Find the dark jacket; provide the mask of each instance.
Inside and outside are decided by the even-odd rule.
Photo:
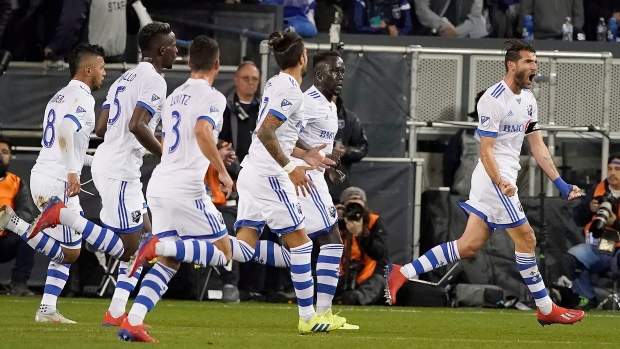
[[[342,99],[338,98],[336,102],[338,118],[338,126],[339,128],[335,137],[335,141],[341,141],[347,148],[346,153],[342,156],[341,161],[348,174],[352,163],[358,162],[368,154],[368,141],[363,126],[361,122],[355,113],[344,107]]]
[[[223,123],[222,130],[219,137],[222,140],[231,143],[237,154],[240,163],[248,152],[249,148],[239,148],[239,139],[243,136],[245,141],[241,142],[247,146],[251,143],[251,133],[245,134],[239,134],[239,126],[241,122],[239,115],[243,116],[240,107],[235,89],[231,89],[233,90],[227,94],[227,106],[223,115]],[[254,130],[256,126],[256,122],[260,106],[260,100],[255,97],[247,113],[249,117],[246,122],[249,122],[246,129]],[[235,127],[233,129],[233,123]]]
[[[620,0],[588,0],[584,2],[584,12],[585,16],[584,27],[583,29],[586,35],[587,40],[597,41],[597,28],[600,17],[604,18],[606,26],[608,21],[614,12],[620,12]]]
[[[573,212],[573,219],[576,225],[580,227],[585,227],[594,219],[595,213],[590,210],[590,203],[594,198],[599,196],[601,190],[599,190],[599,193],[595,193],[600,185],[604,185],[604,192],[609,193],[610,191],[608,181],[604,180],[594,187],[586,191],[586,195],[581,197],[578,205],[574,207]],[[617,218],[612,227],[616,230],[620,231],[620,210],[617,210],[616,214],[618,218]]]
[[[566,21],[566,17],[571,17],[571,21],[573,25],[573,33],[580,31],[583,27],[584,21],[584,10],[582,0],[521,0],[520,5],[520,17],[518,34],[522,32],[523,24],[523,19],[525,15],[533,15],[534,25],[534,39],[562,39],[562,26]]]
[[[0,45],[2,42],[2,38],[10,18],[10,15],[12,11],[12,7],[11,0],[0,0]]]
[[[78,43],[88,42],[88,22],[91,0],[63,0],[61,13],[58,19],[57,25],[53,35],[47,44],[52,50],[55,56],[60,57],[65,57]]]

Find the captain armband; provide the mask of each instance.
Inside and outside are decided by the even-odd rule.
[[[525,131],[525,135],[528,135],[536,131],[540,131],[540,127],[537,121],[533,121],[533,122],[528,123]]]

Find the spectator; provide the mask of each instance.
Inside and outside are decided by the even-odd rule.
[[[491,22],[491,31],[490,36],[496,38],[508,38],[521,37],[523,33],[517,32],[520,9],[519,0],[487,0],[487,3],[489,11],[489,18]]]
[[[315,0],[260,0],[261,4],[282,5],[284,6],[283,16],[284,22],[284,28],[291,27],[302,37],[310,38],[316,36],[317,30],[314,20],[314,11],[316,7]]]
[[[344,31],[348,26],[348,18],[345,17],[345,13],[341,6],[343,5],[340,0],[317,0],[316,3],[315,18],[315,22],[318,32],[329,32],[331,26],[336,19],[336,13],[338,13],[338,20],[341,25],[341,27]]]
[[[545,1],[521,0],[519,27],[519,33],[521,33],[523,28],[523,18],[527,15],[532,15],[534,22],[534,35],[535,39],[562,39],[562,27],[568,17],[572,19],[574,37],[581,32],[584,22],[584,10],[582,0],[561,0]]]
[[[611,270],[618,272],[618,247],[620,243],[618,239],[618,232],[620,228],[620,212],[617,204],[613,205],[613,211],[607,220],[604,231],[600,232],[593,228],[593,221],[602,201],[599,199],[605,195],[610,195],[616,199],[620,197],[620,153],[608,157],[607,178],[601,182],[594,188],[590,190],[580,200],[579,205],[574,208],[573,215],[575,223],[579,226],[584,226],[585,242],[572,247],[563,258],[564,273],[572,283],[572,290],[580,297],[579,309],[588,310],[596,306],[596,295],[590,278],[594,274],[604,273]],[[607,238],[606,234],[610,234],[616,242],[616,249],[611,253],[601,252],[598,248],[602,238]]]
[[[383,274],[388,261],[387,234],[382,219],[376,214],[370,212],[366,206],[367,199],[366,194],[361,188],[351,187],[344,190],[339,200],[345,204],[337,206],[341,235],[344,245],[344,251],[341,262],[337,296],[336,303],[351,305],[364,305],[378,303],[383,303],[383,293],[386,283]]]
[[[411,7],[408,0],[356,0],[355,5],[355,9],[354,20],[357,31],[365,33],[386,34],[393,36],[406,35],[410,33],[412,27],[411,12]]]
[[[52,36],[44,35],[49,38],[43,51],[45,58],[49,60],[55,60],[67,56],[72,49],[79,43],[88,42],[88,21],[91,4],[91,0],[58,0],[48,2],[56,4],[56,16],[60,12],[58,18],[52,14],[48,15],[54,16],[50,23],[56,23],[55,28],[50,32]],[[51,29],[48,25],[47,29]]]
[[[477,164],[479,156],[479,149],[480,145],[479,136],[476,135],[475,128],[469,129],[460,129],[455,135],[450,138],[448,145],[444,151],[443,164],[444,186],[450,187],[452,193],[463,195],[468,194],[471,188],[471,180],[473,171]],[[467,115],[472,118],[477,122],[478,118],[477,108]],[[477,105],[485,90],[478,93],[475,99],[475,105]]]
[[[10,17],[12,10],[12,1],[10,0],[0,0],[0,44],[2,44],[3,35],[8,24],[9,23]]]
[[[0,136],[0,206],[6,205],[11,207],[19,217],[29,222],[34,220],[36,210],[32,201],[30,192],[25,182],[21,180],[18,176],[8,171],[9,164],[11,156],[11,145],[8,139]],[[34,264],[34,256],[35,250],[30,247],[19,235],[0,230],[0,263],[5,263],[15,259],[15,264],[12,272],[10,288],[10,294],[17,296],[35,296],[27,287],[27,282],[30,277]]]
[[[341,157],[341,165],[338,169],[342,171],[346,176],[344,182],[337,184],[333,183],[329,178],[327,182],[329,187],[330,193],[334,199],[339,198],[342,191],[351,185],[349,179],[349,175],[352,164],[360,161],[367,155],[368,149],[368,141],[362,124],[356,114],[350,110],[345,108],[342,97],[334,97],[337,108],[338,120],[338,131],[335,137],[335,143],[332,153]]]
[[[418,20],[425,29],[416,33],[422,35],[437,35],[453,37],[463,37],[480,38],[488,35],[486,18],[483,14],[483,0],[415,0],[415,9]]]
[[[587,40],[596,41],[597,39],[597,28],[600,18],[604,18],[606,25],[610,18],[614,18],[620,22],[620,0],[589,0],[584,2],[584,6],[585,22],[583,27]]]
[[[88,24],[88,39],[90,43],[95,43],[100,45],[104,48],[106,56],[105,59],[106,63],[116,63],[125,61],[124,54],[126,45],[127,33],[127,8],[128,2],[131,3],[137,0],[94,0],[90,6],[90,12]]]

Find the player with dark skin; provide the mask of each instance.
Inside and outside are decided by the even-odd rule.
[[[157,72],[161,73],[163,69],[171,69],[177,56],[176,38],[173,31],[166,35],[160,34],[155,36],[150,42],[147,49],[142,51],[142,62],[147,62],[151,63]],[[140,144],[152,154],[160,158],[162,154],[161,144],[155,137],[148,126],[152,116],[148,109],[140,105],[136,105],[130,120],[129,127],[130,132],[134,135]],[[121,261],[128,262],[137,250],[139,246],[142,232],[151,232],[151,223],[146,212],[143,216],[143,229],[133,233],[127,234],[118,234],[122,241],[125,247],[125,252],[121,257]],[[95,128],[95,133],[100,137],[104,137],[107,127],[110,109],[103,109],[97,122]]]

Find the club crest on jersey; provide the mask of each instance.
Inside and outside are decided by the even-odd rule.
[[[160,97],[156,96],[158,95],[153,94],[151,100],[153,102],[158,101],[156,100],[160,100]]]
[[[531,103],[529,106],[528,104],[527,111],[528,116],[532,117],[533,112]]]
[[[345,120],[338,120],[338,129],[343,129],[345,126]]]
[[[337,216],[337,212],[335,206],[330,206],[329,209],[329,213],[332,218],[336,218]]]
[[[281,102],[281,108],[285,111],[289,110],[291,108],[292,104],[292,103],[285,99]]]
[[[486,116],[482,116],[481,119],[481,124],[484,126],[488,126],[490,119],[490,117]]]
[[[83,116],[86,114],[86,110],[80,106],[78,106],[76,110],[76,116],[82,117]]]
[[[134,223],[138,223],[140,218],[141,214],[139,210],[131,212],[132,220]]]
[[[303,216],[303,212],[302,211],[301,206],[298,202],[296,205],[297,212],[299,216]]]
[[[210,113],[215,113],[219,112],[219,109],[215,108],[217,107],[211,106],[210,109]]]

